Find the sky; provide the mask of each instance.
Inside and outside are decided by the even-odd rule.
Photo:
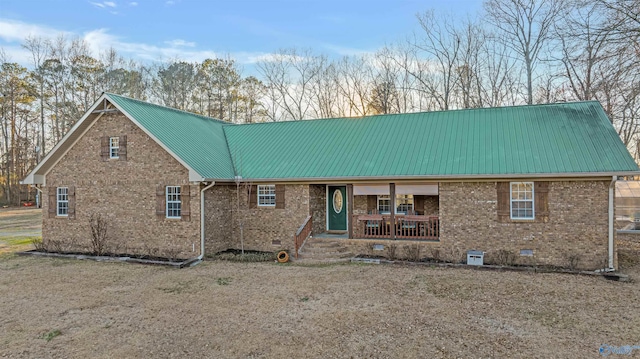
[[[144,62],[149,61],[179,59],[189,61],[201,61],[207,58],[232,56],[241,65],[250,66],[278,49],[294,47],[311,49],[315,52],[325,54],[332,58],[374,52],[385,45],[403,40],[418,28],[416,14],[433,8],[437,13],[461,16],[478,14],[482,7],[482,0],[384,0],[169,0],[0,0],[0,46],[12,62],[29,65],[29,54],[20,46],[28,35],[52,38],[61,35],[84,38],[95,55],[113,46],[121,56]]]

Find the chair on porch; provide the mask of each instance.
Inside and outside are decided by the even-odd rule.
[[[417,233],[416,229],[418,224],[414,221],[408,221],[402,218],[401,221],[401,227],[400,225],[401,230],[400,234],[404,236],[408,236],[410,235],[415,236]],[[406,210],[406,215],[409,216],[416,215],[415,211],[411,209]]]
[[[367,235],[379,235],[381,234],[380,229],[380,222],[378,221],[367,220],[365,226],[365,230]],[[379,214],[377,209],[369,210],[368,214]]]

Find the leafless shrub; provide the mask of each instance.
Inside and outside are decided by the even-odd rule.
[[[513,252],[508,250],[501,249],[496,251],[492,253],[488,256],[488,262],[494,264],[508,266],[514,265],[517,259],[517,255]]]
[[[466,263],[466,251],[463,250],[459,248],[454,248],[452,249],[451,258],[453,263]]]
[[[387,256],[389,260],[393,260],[397,259],[397,247],[395,244],[391,244],[387,246]]]
[[[103,218],[100,214],[92,214],[89,220],[89,223],[91,231],[91,246],[93,254],[99,256],[104,254],[107,248],[107,220]]]
[[[153,246],[149,243],[148,242],[144,242],[143,247],[144,254],[148,257],[158,257],[159,251],[159,249],[158,248]]]
[[[110,241],[107,245],[106,253],[107,251],[111,256],[116,256],[122,253],[126,253],[126,251],[121,251],[122,247],[123,247],[121,243],[118,241]]]
[[[37,237],[32,239],[32,244],[34,247],[36,251],[42,252],[46,252],[46,247],[41,237]]]
[[[565,256],[567,267],[571,270],[576,270],[578,267],[581,260],[582,259],[580,255],[575,253],[566,253]]]
[[[170,262],[174,262],[178,261],[178,257],[180,253],[179,249],[175,247],[168,247],[170,248],[165,248],[163,251],[163,256],[169,260]]]
[[[420,261],[420,246],[417,244],[412,244],[414,245],[410,245],[407,249],[407,258],[411,261],[416,262]]]
[[[430,257],[433,261],[438,262],[442,262],[442,255],[440,249],[436,248],[431,248],[430,251]]]
[[[74,238],[67,238],[66,240],[57,242],[57,246],[59,247],[59,252],[69,253],[73,252],[77,252],[80,250],[80,246],[78,244],[78,240]]]
[[[63,242],[59,240],[49,239],[47,239],[44,243],[45,249],[47,252],[62,253],[63,251]]]

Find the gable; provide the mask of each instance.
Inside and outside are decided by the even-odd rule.
[[[214,119],[187,112],[148,103],[108,93],[108,97],[116,107],[140,126],[169,152],[174,154],[185,166],[192,169],[201,177],[197,180],[229,180],[234,178],[234,171],[223,129],[225,125],[233,125]]]
[[[98,120],[104,115],[118,112],[123,114],[189,171],[189,181],[201,181],[205,179],[228,178],[233,178],[233,171],[222,129],[222,125],[219,121],[160,106],[154,105],[120,96],[105,93],[97,100],[85,114],[69,131],[63,138],[27,176],[22,183],[29,184],[44,184],[46,175],[70,149],[91,127]]]
[[[138,126],[120,112],[106,114],[95,121],[55,165],[46,174],[46,186],[67,185],[73,182],[76,186],[83,185],[112,186],[121,183],[155,183],[159,180],[166,179],[188,179],[189,171],[152,139]],[[101,142],[106,138],[127,136],[127,157],[112,158],[101,156]],[[127,192],[133,186],[127,185]]]

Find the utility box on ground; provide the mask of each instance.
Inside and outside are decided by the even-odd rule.
[[[467,265],[475,265],[482,266],[483,264],[484,252],[482,251],[474,250],[470,250],[468,251],[467,252]]]

